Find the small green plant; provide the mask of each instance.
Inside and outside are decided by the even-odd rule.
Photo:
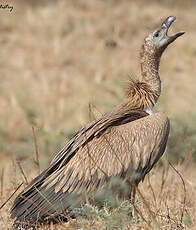
[[[102,208],[101,209],[96,206],[88,205],[84,205],[79,208],[75,209],[74,212],[77,217],[77,221],[84,230],[86,226],[88,230],[89,229],[88,227],[89,225],[93,226],[92,229],[100,229],[100,224],[102,225],[102,229],[107,229],[111,230],[116,229],[125,229],[129,223],[131,219],[131,215],[130,214],[132,209],[132,205],[131,204],[128,200],[123,200],[118,207],[114,208],[111,204],[112,203],[105,202]]]
[[[192,224],[192,220],[190,215],[185,215],[183,218],[182,222],[183,220],[183,222],[186,226],[190,226]]]
[[[194,160],[196,160],[196,115],[194,114],[190,114],[188,115],[181,116],[179,117],[175,117],[175,119],[171,119],[171,130],[169,138],[167,147],[168,157],[172,162],[176,162],[183,161],[189,153],[193,156]]]

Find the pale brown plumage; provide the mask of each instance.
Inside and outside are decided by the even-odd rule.
[[[32,224],[44,220],[44,218],[54,216],[68,212],[71,206],[69,196],[75,192],[77,199],[80,195],[79,191],[84,190],[88,193],[92,188],[101,189],[105,182],[116,176],[124,178],[129,182],[133,181],[137,185],[152,168],[164,152],[169,134],[169,119],[162,113],[157,113],[150,115],[146,112],[154,106],[161,92],[161,82],[158,73],[159,63],[161,55],[165,48],[178,37],[183,34],[182,32],[169,36],[167,34],[168,28],[175,19],[174,17],[168,17],[164,22],[160,29],[151,34],[145,39],[141,54],[141,61],[142,77],[140,81],[132,81],[127,96],[123,102],[109,113],[98,120],[92,122],[78,132],[55,157],[48,168],[32,181],[25,190],[21,192],[15,201],[11,211],[11,217],[16,219],[16,228],[18,222],[26,222]],[[133,177],[134,172],[139,176]]]

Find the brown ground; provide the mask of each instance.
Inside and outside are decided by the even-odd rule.
[[[89,121],[89,103],[93,103],[92,110],[96,117],[109,110],[123,98],[128,76],[140,76],[139,51],[144,37],[169,15],[175,15],[178,19],[176,23],[172,25],[170,32],[183,30],[187,33],[175,42],[165,53],[162,59],[160,71],[163,85],[162,95],[156,109],[164,111],[172,118],[191,114],[195,114],[196,82],[196,42],[196,5],[194,1],[169,1],[165,1],[95,0],[75,0],[42,2],[30,0],[28,5],[23,1],[9,1],[14,7],[12,13],[5,9],[0,9],[0,133],[0,159],[1,191],[0,204],[4,202],[23,179],[18,167],[13,161],[19,158],[30,181],[34,174],[28,173],[34,150],[31,126],[37,126],[36,132],[40,154],[41,168],[46,167],[52,154],[57,151],[76,130]],[[180,215],[183,205],[184,190],[179,176],[170,169],[168,178],[163,191],[165,197],[158,197],[160,187],[161,175],[161,169],[150,179],[157,198],[156,203],[148,184],[141,185],[141,191],[145,198],[156,212],[160,208],[159,212],[168,217],[168,209],[175,223],[180,220]],[[187,221],[186,229],[193,229],[196,217],[195,203],[196,197],[196,170],[190,163],[189,167],[179,166],[187,187],[186,192],[187,197],[185,210]],[[11,206],[13,199],[0,210],[0,220],[4,229],[11,225],[8,211]],[[182,229],[166,218],[161,220],[157,213],[157,219],[161,229]],[[143,222],[128,228],[139,229],[159,229],[154,227],[148,227]]]

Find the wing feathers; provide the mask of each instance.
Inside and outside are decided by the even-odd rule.
[[[17,220],[22,221],[26,219],[29,222],[47,216],[44,209],[52,215],[69,210],[71,203],[70,196],[84,187],[87,192],[98,187],[101,188],[108,179],[113,176],[130,176],[133,171],[141,173],[138,183],[145,175],[145,172],[148,172],[164,152],[165,147],[169,131],[168,119],[164,115],[159,113],[147,117],[147,113],[139,111],[127,111],[117,113],[113,112],[104,116],[99,120],[91,123],[77,133],[57,155],[51,163],[49,167],[36,178],[31,183],[16,199],[12,209],[12,218],[17,217]]]
[[[161,147],[163,144],[163,140],[167,140],[168,134],[168,119],[161,115],[162,121],[159,115],[152,115],[137,121],[119,126],[112,127],[109,132],[105,133],[99,137],[92,140],[86,145],[80,148],[77,153],[61,170],[61,174],[59,174],[58,170],[54,173],[58,178],[58,183],[56,186],[56,191],[63,189],[64,192],[68,191],[70,192],[74,191],[77,181],[81,180],[88,181],[92,184],[93,182],[92,178],[96,181],[105,177],[118,176],[122,170],[126,171],[130,167],[136,171],[143,167],[142,177],[145,174],[146,170],[150,170],[155,162],[160,158],[166,146]],[[45,184],[53,185],[51,178],[45,181]],[[69,174],[70,167],[74,167],[75,169],[71,176]],[[153,129],[151,123],[153,122],[154,125]],[[94,175],[96,170],[96,176]],[[59,177],[63,174],[63,177]]]

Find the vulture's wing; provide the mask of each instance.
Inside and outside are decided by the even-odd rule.
[[[49,176],[45,180],[43,185],[48,187],[55,186],[55,193],[61,190],[65,193],[68,192],[72,192],[79,189],[80,187],[84,187],[87,191],[92,186],[99,187],[109,178],[113,176],[120,176],[125,173],[129,168],[140,174],[140,180],[146,175],[161,156],[165,149],[169,131],[169,121],[162,113],[158,113],[134,121],[116,126],[112,126],[99,136],[93,138],[80,147],[74,157],[73,157],[65,164],[63,164]],[[84,135],[81,141],[85,141],[89,137]]]
[[[32,223],[49,215],[56,215],[65,211],[70,205],[68,201],[66,204],[66,199],[69,194],[78,190],[84,187],[87,191],[92,187],[100,187],[106,180],[112,176],[118,176],[125,175],[129,168],[133,169],[141,175],[141,180],[146,175],[164,152],[169,132],[169,122],[166,116],[161,113],[157,113],[149,116],[144,112],[140,111],[123,111],[123,113],[112,113],[104,116],[99,120],[91,123],[77,133],[68,143],[63,150],[59,152],[49,167],[36,178],[32,182],[15,200],[12,210],[12,218],[17,217],[17,221],[26,221]]]

